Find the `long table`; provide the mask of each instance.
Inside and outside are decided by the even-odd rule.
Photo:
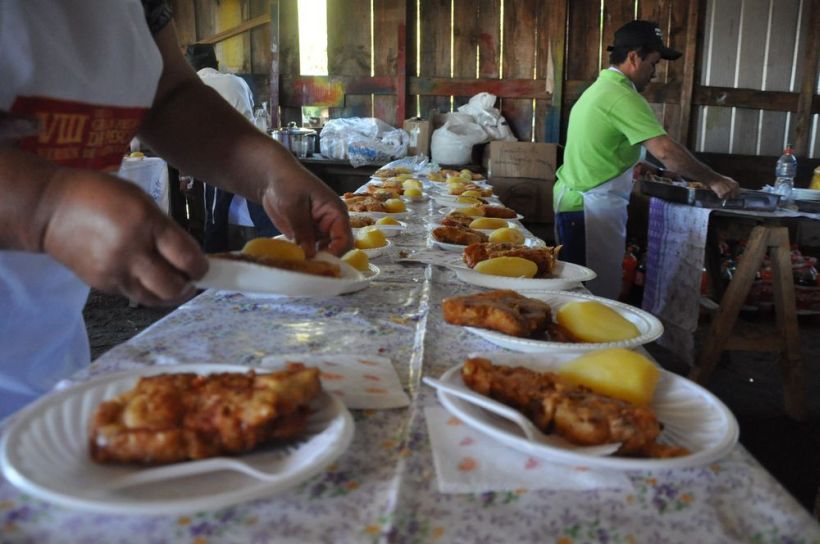
[[[429,228],[422,219],[433,211],[433,203],[414,204],[407,234],[393,239],[392,253],[374,260],[382,272],[365,291],[326,299],[246,296],[231,292],[207,290],[126,343],[109,351],[72,380],[78,382],[120,369],[181,363],[228,363],[255,366],[266,356],[285,353],[374,354],[390,358],[411,401],[409,408],[354,411],[355,435],[350,448],[322,473],[276,496],[192,515],[147,517],[82,513],[39,501],[0,479],[0,542],[403,542],[820,542],[819,525],[740,445],[718,462],[696,468],[626,473],[630,488],[575,491],[544,489],[485,490],[479,493],[439,493],[424,409],[439,406],[435,393],[421,382],[422,375],[437,376],[462,361],[468,353],[500,351],[483,340],[443,321],[440,306],[443,297],[474,292],[478,289],[460,282],[450,270],[421,264],[396,262],[399,252],[425,246]]]

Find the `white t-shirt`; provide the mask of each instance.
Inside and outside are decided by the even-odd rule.
[[[0,5],[0,110],[38,118],[42,127],[38,134],[20,141],[20,148],[66,166],[115,172],[154,96],[162,67],[161,57],[146,23],[143,7],[140,0],[1,0]],[[89,289],[76,275],[46,254],[0,250],[0,419],[52,388],[55,383],[89,364],[90,353],[82,312]]]
[[[253,97],[250,89],[243,79],[235,75],[221,72],[212,68],[204,68],[196,72],[204,83],[215,90],[238,111],[250,121],[254,122],[253,111]],[[229,223],[244,226],[254,226],[249,213],[246,198],[236,194],[232,200],[229,212]]]

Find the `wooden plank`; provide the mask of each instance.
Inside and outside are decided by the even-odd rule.
[[[419,73],[421,77],[450,78],[450,53],[451,49],[450,30],[451,13],[450,6],[450,0],[422,0],[420,7],[421,16],[420,27],[420,62]],[[422,92],[415,92],[411,90],[410,94],[417,94],[422,95],[419,100],[421,113],[423,117],[428,117],[431,111],[446,112],[450,111],[450,101],[449,96],[427,96]]]
[[[388,76],[405,78],[406,62],[406,45],[404,33],[406,10],[405,0],[374,0],[373,6],[374,12],[374,71],[376,76]],[[400,119],[397,113],[398,98],[396,94],[373,97],[374,116],[393,126],[400,127],[403,121],[403,111]],[[402,104],[404,104],[405,96],[404,84],[396,84],[394,92],[401,95]],[[397,68],[401,57],[401,71]]]
[[[535,141],[556,142],[561,141],[561,118],[563,95],[564,49],[565,51],[568,4],[567,0],[544,0],[538,4],[537,27],[539,29],[537,50],[538,52],[536,82],[544,82],[544,91],[552,95],[547,99],[537,99],[535,115]]]
[[[628,22],[634,20],[634,0],[606,0],[603,4],[603,23],[602,46],[600,50],[600,66],[603,68],[609,66],[609,52],[605,49],[614,42],[614,32]]]
[[[657,83],[652,82],[647,87],[642,94],[650,103],[656,103],[660,104],[670,102],[679,103],[681,94],[681,82]],[[565,99],[576,101],[581,95],[594,81],[590,81],[567,80],[565,83],[564,93]]]
[[[263,74],[269,77],[269,73],[271,60],[271,49],[270,24],[250,30],[251,72],[255,74]],[[250,17],[255,17],[264,13],[270,18],[270,0],[251,0],[248,6]]]
[[[572,60],[566,64],[566,79],[571,80],[578,80],[593,81],[598,76],[600,52],[599,45],[600,32],[599,28],[600,6],[600,0],[574,0],[569,3],[569,22],[567,52],[567,58]],[[575,100],[565,95],[564,100]]]
[[[174,21],[180,46],[185,47],[190,44],[196,42],[196,13],[194,0],[174,0],[171,4],[174,15]]]
[[[327,0],[328,30],[328,75],[369,76],[371,72],[370,0]],[[369,95],[351,95],[345,96],[345,105],[366,111],[368,117],[372,115],[372,101]]]
[[[811,105],[817,85],[818,71],[818,55],[817,50],[820,45],[820,7],[817,2],[809,2],[808,13],[808,25],[805,49],[805,54],[802,58],[803,69],[797,113],[795,117],[795,151],[798,156],[809,156],[809,141],[811,133],[812,110]]]
[[[692,100],[694,89],[697,64],[698,30],[700,26],[700,2],[694,1],[689,3],[686,16],[686,28],[683,38],[683,68],[681,76],[681,94],[678,112],[678,126],[676,139],[690,149],[694,149],[694,142],[690,142],[690,127],[692,111]],[[677,40],[673,42],[677,47]],[[677,16],[672,19],[677,21]],[[676,2],[676,5],[684,2]],[[675,13],[679,12],[676,8]],[[673,37],[677,35],[673,33]]]
[[[238,25],[215,34],[198,39],[198,43],[211,44],[216,44],[249,31],[254,28],[269,24],[271,19],[269,14],[263,14],[248,20],[244,21]]]
[[[535,75],[537,20],[533,15],[537,10],[538,0],[520,0],[516,2],[507,2],[505,6],[504,21],[504,37],[502,67],[503,78],[534,79]],[[505,97],[501,103],[501,111],[513,132],[521,140],[528,141],[532,140],[533,120],[533,103],[531,98],[519,99]]]
[[[269,108],[271,119],[271,128],[276,128],[282,126],[282,116],[280,98],[280,72],[282,68],[280,61],[282,48],[283,44],[280,33],[280,21],[282,16],[282,12],[286,9],[283,3],[288,3],[288,0],[271,0],[269,9],[271,20],[269,28],[270,30],[270,57],[271,61],[270,68],[270,77],[269,81],[270,89]]]
[[[762,91],[750,89],[739,89],[728,87],[708,87],[699,85],[694,88],[692,103],[696,105],[705,105],[725,107],[734,107],[775,111],[798,111],[799,93],[793,93],[777,91]],[[816,99],[813,106],[815,113],[819,104]]]
[[[500,29],[501,4],[499,0],[479,0],[475,3],[478,8],[476,30],[477,34],[476,39],[479,51],[478,68],[478,78],[499,78],[501,41]]]
[[[212,0],[194,0],[195,15],[196,23],[196,33],[197,41],[203,37],[212,35],[215,31],[215,20],[213,4]]]
[[[531,79],[501,79],[460,80],[444,78],[423,78],[408,78],[408,83],[411,94],[416,94],[444,96],[455,95],[471,96],[483,90],[500,97],[520,98],[522,97],[548,99],[549,97],[544,88],[544,83]]]

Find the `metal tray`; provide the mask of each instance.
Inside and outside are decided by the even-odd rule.
[[[795,204],[799,211],[811,213],[816,213],[820,214],[820,200],[795,200]]]
[[[773,211],[777,209],[781,196],[761,191],[742,190],[738,198],[721,199],[710,190],[706,189],[696,189],[683,186],[649,180],[641,180],[641,193],[669,201],[697,207],[760,211]]]

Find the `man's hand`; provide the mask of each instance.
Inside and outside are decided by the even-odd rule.
[[[52,211],[43,235],[43,250],[75,272],[87,284],[104,291],[119,293],[145,305],[175,304],[189,298],[195,292],[191,281],[202,277],[208,268],[207,260],[195,241],[162,212],[146,194],[134,185],[105,174],[87,170],[59,169],[45,194],[52,204]]]
[[[317,249],[326,249],[337,255],[341,255],[352,247],[353,243],[347,210],[342,200],[326,185],[305,169],[299,167],[288,169],[288,174],[277,172],[276,181],[270,182],[263,195],[262,201],[264,208],[275,224],[284,235],[298,243],[305,251],[308,256],[312,256]]]
[[[710,189],[720,198],[730,198],[739,195],[739,186],[738,182],[729,177],[723,176],[719,176],[719,177],[708,183]]]

